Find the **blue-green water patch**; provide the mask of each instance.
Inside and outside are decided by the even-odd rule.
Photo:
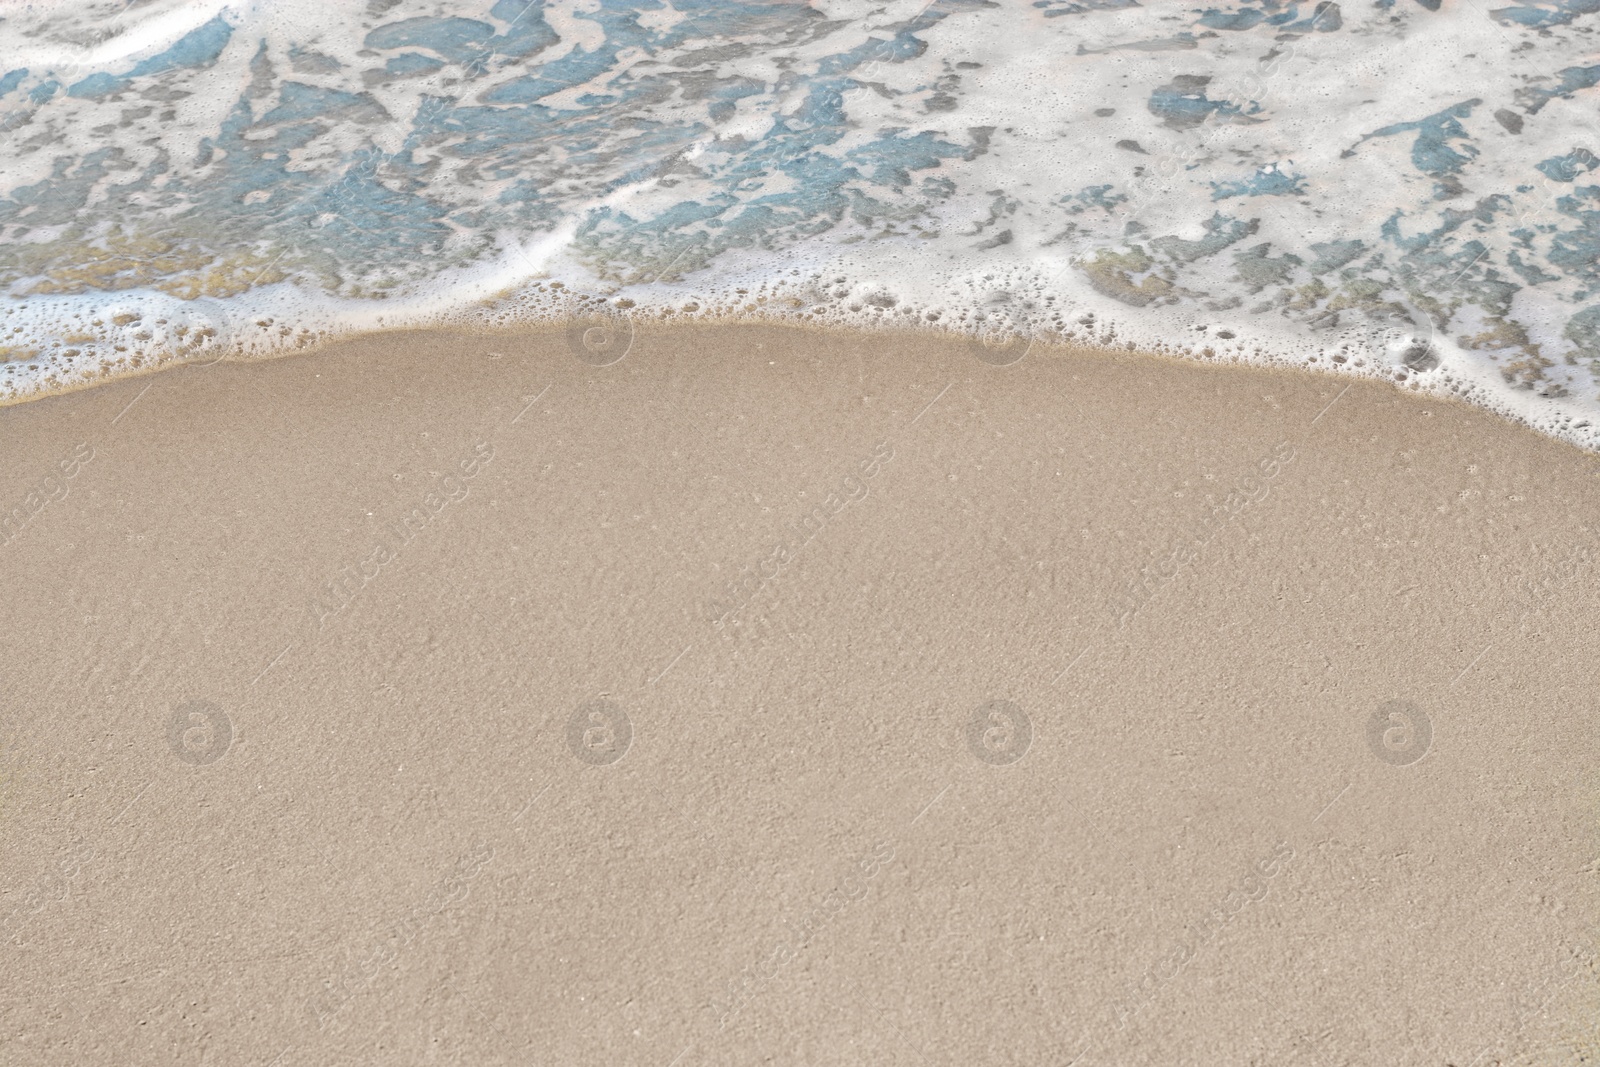
[[[1412,164],[1422,173],[1434,177],[1454,174],[1479,154],[1479,149],[1471,143],[1464,143],[1459,151],[1449,143],[1453,141],[1470,142],[1471,136],[1461,123],[1461,119],[1470,116],[1473,108],[1482,102],[1479,98],[1458,103],[1421,119],[1387,125],[1362,137],[1358,144],[1377,138],[1413,132],[1417,134],[1411,153]]]
[[[232,36],[233,27],[219,15],[187,34],[170,48],[137,64],[124,75],[116,76],[102,72],[94,73],[68,88],[68,95],[75,97],[97,98],[121,91],[134,79],[162,74],[176,69],[205,67],[215,63]]]
[[[1211,200],[1216,201],[1241,196],[1252,197],[1266,195],[1280,196],[1285,195],[1299,195],[1305,192],[1307,180],[1304,175],[1296,174],[1283,170],[1276,164],[1268,164],[1246,179],[1209,182],[1212,190]]]
[[[1579,176],[1600,167],[1600,158],[1587,149],[1579,148],[1560,156],[1552,157],[1536,164],[1537,169],[1553,180],[1560,182],[1572,182]]]

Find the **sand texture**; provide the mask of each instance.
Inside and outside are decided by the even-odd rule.
[[[1346,380],[1040,348],[1010,367],[985,364],[967,344],[908,336],[729,326],[641,329],[623,359],[600,367],[562,329],[486,337],[437,332],[362,338],[307,357],[175,371],[0,410],[0,623],[9,637],[0,688],[0,1059],[9,1064],[348,1065],[1052,1064],[1567,1065],[1600,1058],[1600,751],[1594,666],[1600,658],[1600,461],[1477,411]]]

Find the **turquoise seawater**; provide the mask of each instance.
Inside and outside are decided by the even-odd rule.
[[[1029,341],[1055,338],[1385,377],[1424,392],[1457,395],[1591,448],[1600,432],[1600,0],[1142,4],[1127,0],[913,0],[890,2],[266,0],[0,3],[0,400],[21,400],[174,362],[274,356],[355,331],[444,323],[499,326],[599,313],[624,320],[721,315],[966,331],[993,363],[1026,356]]]

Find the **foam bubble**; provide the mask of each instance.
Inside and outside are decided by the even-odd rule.
[[[1594,448],[1600,355],[1600,188],[1591,176],[1594,96],[1600,85],[1580,13],[1531,31],[1467,7],[1342,9],[1339,17],[1294,21],[1233,4],[1200,12],[1042,2],[1032,7],[905,4],[818,21],[813,7],[722,3],[644,13],[602,5],[553,11],[520,0],[359,2],[295,0],[52,6],[0,0],[0,139],[1,402],[14,402],[176,363],[269,358],[365,331],[451,324],[488,329],[565,322],[575,357],[605,366],[646,322],[724,318],[963,334],[975,361],[1001,370],[1058,342],[1360,375],[1475,403],[1585,447]]]

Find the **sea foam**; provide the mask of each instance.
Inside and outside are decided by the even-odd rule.
[[[44,4],[0,0],[0,286],[0,402],[21,400],[178,362],[273,357],[359,331],[445,324],[485,327],[592,318],[620,331],[663,318],[721,317],[960,331],[986,363],[1009,363],[1054,340],[1379,376],[1426,393],[1456,395],[1590,449],[1600,443],[1600,61],[1592,44],[1600,3],[1571,0],[1484,7],[1407,1],[1138,6],[1130,0],[841,2],[305,0]]]

